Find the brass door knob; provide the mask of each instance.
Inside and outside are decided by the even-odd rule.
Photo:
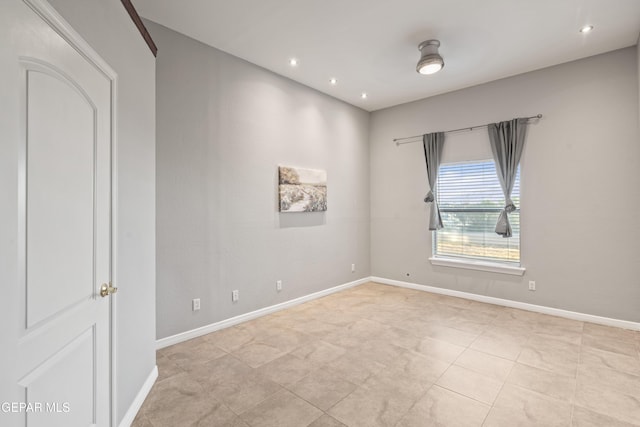
[[[110,283],[108,284],[102,284],[101,288],[100,289],[100,295],[103,297],[116,293],[118,289],[117,287],[113,287]]]

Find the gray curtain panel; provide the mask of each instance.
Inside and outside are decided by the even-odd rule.
[[[512,229],[507,215],[517,209],[510,197],[512,192],[519,164],[525,143],[528,122],[526,118],[518,118],[512,120],[488,125],[488,130],[493,156],[496,166],[496,170],[505,198],[505,207],[500,213],[495,232],[504,237],[512,237]]]
[[[441,161],[442,153],[444,142],[444,132],[437,132],[423,135],[423,142],[427,171],[427,176],[430,189],[424,200],[425,203],[432,203],[430,214],[429,226],[429,230],[437,230],[443,228],[439,207],[438,207],[435,194],[439,168]]]

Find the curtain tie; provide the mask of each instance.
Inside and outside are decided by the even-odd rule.
[[[424,200],[425,203],[429,203],[434,201],[434,195],[432,191],[430,190],[425,197]]]
[[[505,238],[512,237],[512,229],[508,218],[508,214],[513,212],[516,210],[516,206],[510,198],[506,198],[506,203],[504,209],[500,212],[498,220],[496,225],[495,232]]]
[[[503,210],[507,213],[511,213],[515,211],[517,209],[515,205],[511,199],[507,197],[505,206]]]

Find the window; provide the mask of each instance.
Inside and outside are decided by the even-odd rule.
[[[434,247],[434,256],[472,260],[505,263],[518,266],[520,262],[520,168],[518,171],[511,198],[518,209],[509,215],[513,236],[507,239],[495,233],[495,226],[500,212],[504,206],[504,197],[496,173],[494,161],[487,161],[468,163],[444,164],[440,166],[437,188],[437,201],[440,208],[444,228],[435,232]]]

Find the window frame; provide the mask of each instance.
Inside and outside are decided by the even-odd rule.
[[[437,248],[438,230],[432,231],[432,256],[428,258],[432,265],[437,266],[467,269],[522,276],[526,270],[522,265],[522,249],[521,233],[519,236],[519,260],[517,261],[486,259],[471,256],[459,255],[461,256],[442,254],[437,254]],[[457,209],[453,208],[444,209],[440,209],[442,213],[447,212],[485,212],[489,213],[500,212],[502,208],[479,208]],[[447,165],[478,164],[495,161],[492,159],[478,159],[474,160],[456,162],[444,163],[440,166]],[[522,178],[522,171],[519,164],[520,182]],[[515,212],[522,213],[519,205]],[[521,198],[521,190],[519,195]]]

